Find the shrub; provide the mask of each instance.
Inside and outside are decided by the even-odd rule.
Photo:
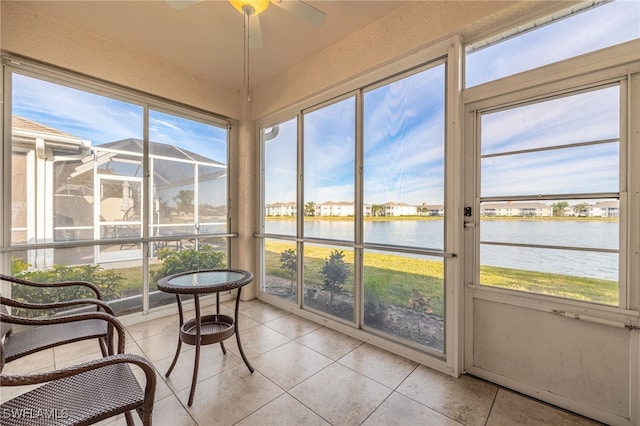
[[[16,277],[35,282],[44,283],[71,281],[85,281],[95,284],[100,290],[105,300],[118,298],[118,287],[124,278],[118,273],[112,270],[104,270],[98,265],[85,265],[73,266],[55,265],[50,269],[29,271],[24,267],[29,265],[19,260],[14,260],[12,267],[12,272]],[[38,288],[21,285],[12,285],[12,299],[36,303],[48,303],[60,300],[95,298],[95,294],[85,288],[78,286],[55,288]],[[32,316],[37,313],[16,308],[15,315]],[[53,314],[57,310],[44,311],[40,310],[37,314]]]
[[[280,258],[279,258],[281,265],[280,267],[286,272],[290,280],[290,292],[293,293],[294,291],[294,281],[295,275],[297,271],[297,257],[295,249],[287,249],[280,253]]]
[[[330,254],[329,258],[325,260],[325,263],[321,270],[321,274],[324,276],[323,285],[324,283],[323,290],[327,290],[330,291],[330,304],[333,305],[334,293],[338,293],[342,291],[342,285],[346,283],[350,273],[349,266],[345,263],[343,251],[334,250]]]
[[[151,276],[152,282],[156,283],[161,278],[178,273],[194,270],[213,269],[221,268],[225,266],[225,252],[216,252],[212,246],[200,246],[198,250],[193,249],[177,251],[166,248],[158,250],[158,259],[162,261],[161,266],[155,271],[151,272]]]

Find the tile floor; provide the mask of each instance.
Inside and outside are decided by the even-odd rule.
[[[203,347],[196,394],[192,407],[186,407],[193,368],[194,348],[184,344],[176,367],[169,378],[163,377],[176,349],[178,315],[128,326],[126,352],[147,356],[159,372],[153,423],[158,426],[217,425],[259,426],[338,425],[534,425],[592,425],[596,423],[471,377],[453,378],[256,300],[241,303],[240,328],[243,347],[256,372],[251,375],[243,362],[234,338],[226,340],[227,354],[223,355],[218,344]],[[17,373],[62,367],[99,356],[96,342],[83,342],[35,354],[5,366],[5,372]],[[102,423],[102,425],[125,425],[124,415]],[[14,394],[14,388],[6,388],[1,390],[3,401]],[[223,304],[223,313],[232,313],[232,301]]]

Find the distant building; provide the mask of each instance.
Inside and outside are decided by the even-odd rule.
[[[549,205],[542,203],[519,203],[504,202],[500,203],[486,203],[481,205],[480,210],[480,215],[487,217],[497,216],[500,217],[549,217],[553,215],[553,209]]]
[[[354,216],[355,212],[354,203],[352,202],[339,202],[327,201],[316,206],[316,216],[339,216],[343,217]]]
[[[297,212],[297,206],[295,202],[288,202],[284,203],[278,202],[280,203],[267,204],[265,207],[265,216],[296,216]]]
[[[620,214],[619,207],[619,200],[612,201],[606,201],[598,202],[594,205],[588,206],[587,212],[587,216],[590,217],[618,218]]]
[[[414,216],[418,214],[418,207],[414,205],[410,205],[405,203],[400,203],[388,202],[383,204],[384,212],[384,216],[392,217],[395,216]]]
[[[417,207],[417,214],[420,216],[433,216],[444,217],[444,205],[440,204],[429,205],[424,203]]]

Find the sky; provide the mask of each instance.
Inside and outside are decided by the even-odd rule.
[[[619,138],[619,88],[612,87],[483,115],[481,155],[494,155],[482,159],[481,194],[488,196],[618,192],[619,142],[528,153],[512,153],[519,150],[541,148]],[[392,202],[412,204],[444,204],[444,66],[439,66],[367,92],[364,97],[364,204]],[[622,0],[580,13],[469,54],[466,59],[467,83],[468,87],[640,37],[640,1]],[[355,105],[353,96],[304,115],[304,202],[354,201],[355,128]],[[296,119],[282,123],[278,137],[266,143],[265,203],[292,202],[296,197]]]
[[[527,193],[617,190],[618,143],[604,144],[582,149],[575,148],[524,154],[509,154],[510,151],[617,137],[619,96],[615,87],[482,116],[482,154],[503,154],[482,159],[482,196]],[[364,203],[403,202],[409,204],[443,204],[444,197],[444,65],[437,65],[424,71],[366,92],[364,96]],[[466,58],[466,81],[468,87],[611,45],[640,37],[640,0],[619,0],[471,53]],[[88,140],[94,146],[127,138],[143,138],[143,107],[136,105],[20,75],[14,74],[12,101],[13,113]],[[304,114],[305,202],[354,201],[355,129],[355,98],[348,98]],[[150,139],[192,151],[222,163],[227,164],[226,129],[152,110],[150,117]],[[295,201],[296,195],[296,118],[280,124],[278,136],[265,145],[265,194],[267,203]]]
[[[93,147],[129,138],[143,139],[143,107],[138,105],[18,74],[13,74],[13,113],[89,141]],[[223,164],[227,164],[227,129],[153,110],[149,111],[149,133],[151,141],[173,145],[205,156]]]

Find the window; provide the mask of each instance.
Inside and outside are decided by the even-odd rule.
[[[303,114],[304,134],[304,167],[303,171],[304,191],[304,238],[316,238],[354,242],[355,204],[355,96],[350,96],[346,98]],[[304,253],[304,306],[327,313],[335,317],[349,321],[354,321],[354,250],[329,244],[325,245],[305,243],[303,247]],[[326,297],[318,298],[319,293],[328,296],[328,304]]]
[[[355,96],[342,100],[304,114],[304,209],[304,236],[308,238],[322,238],[354,242],[355,186]]]
[[[228,220],[227,203],[228,172],[228,127],[226,121],[169,105],[158,104],[154,100],[57,73],[53,77],[39,67],[37,73],[26,63],[17,68],[5,67],[11,101],[11,168],[3,177],[11,179],[11,220],[3,224],[10,232],[12,274],[41,281],[67,279],[84,279],[97,282],[119,315],[163,302],[167,296],[152,292],[149,301],[141,300],[146,285],[153,291],[159,277],[197,267],[226,267]],[[197,264],[188,256],[195,251],[199,252]],[[142,273],[146,266],[150,271],[148,278]]]
[[[381,85],[364,92],[364,215],[363,231],[365,243],[439,250],[444,250],[444,201],[445,191],[444,168],[445,132],[445,64],[440,64]],[[364,251],[364,325],[400,338],[444,352],[444,259],[436,257],[381,249]]]
[[[480,264],[480,284],[617,306],[620,302],[619,292],[620,208],[621,143],[620,138],[620,86],[616,84],[482,113],[480,120],[481,133]]]
[[[445,352],[445,172],[445,112],[446,66],[444,61],[437,61],[320,103],[298,111],[295,119],[261,125],[263,166],[264,220],[264,279],[261,294],[277,300],[398,342],[440,355]]]
[[[278,124],[264,130],[263,137],[265,163],[263,168],[264,178],[265,209],[264,214],[264,233],[296,236],[297,200],[297,117]]]
[[[466,86],[471,87],[497,79],[625,42],[640,38],[640,3],[632,0],[619,0],[612,2],[602,2],[596,7],[575,6],[555,16],[549,17],[522,27],[509,33],[468,46],[466,60]]]

